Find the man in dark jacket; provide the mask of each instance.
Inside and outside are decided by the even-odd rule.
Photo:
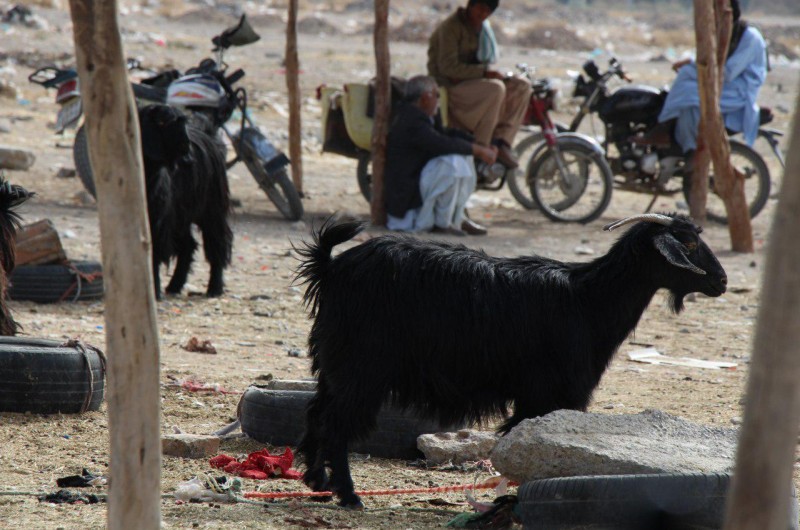
[[[405,90],[405,100],[394,113],[387,140],[385,179],[385,197],[388,216],[387,228],[394,230],[443,232],[456,235],[485,233],[485,229],[466,218],[463,212],[466,202],[475,187],[476,178],[473,155],[491,164],[496,160],[497,148],[483,146],[472,141],[470,136],[464,132],[444,129],[434,121],[438,103],[439,90],[434,78],[427,76],[417,76],[408,80]]]

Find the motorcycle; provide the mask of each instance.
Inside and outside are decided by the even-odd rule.
[[[567,131],[566,126],[554,123],[548,114],[556,106],[556,91],[546,79],[533,80],[532,75],[533,70],[524,64],[517,64],[519,74],[527,77],[532,83],[533,90],[522,125],[527,129],[540,128],[540,132],[534,132],[522,140],[514,149],[521,160],[529,149],[534,148],[535,154],[554,164],[552,182],[541,181],[536,185],[541,188],[532,199],[526,196],[521,183],[526,168],[510,169],[498,161],[491,165],[476,159],[477,190],[499,191],[507,180],[512,196],[527,208],[539,207],[552,219],[561,221],[588,222],[598,217],[607,206],[611,195],[612,175],[598,142],[583,134]],[[316,95],[323,105],[323,150],[358,159],[356,174],[360,191],[367,201],[371,200],[371,154],[369,150],[371,138],[372,122],[363,116],[367,107],[368,87],[361,84],[346,84],[343,91],[320,86]],[[446,91],[441,88],[442,119],[446,122]],[[557,179],[561,188],[556,194],[548,192],[547,188]]]
[[[690,183],[682,150],[672,138],[668,144],[657,144],[649,134],[656,125],[668,91],[646,86],[624,86],[612,92],[608,87],[609,81],[615,77],[631,82],[617,58],[611,58],[607,72],[601,73],[594,61],[587,61],[582,68],[589,80],[578,74],[575,83],[574,97],[583,98],[578,112],[569,126],[570,131],[576,131],[586,116],[596,113],[605,127],[602,146],[615,178],[613,188],[654,195],[646,210],[650,210],[658,197],[682,193],[688,203]],[[745,178],[745,190],[751,218],[759,214],[769,198],[771,184],[768,166],[760,154],[743,142],[730,138],[732,164]],[[778,139],[783,133],[774,129],[762,127],[774,119],[770,109],[762,107],[758,136],[766,140],[783,167],[784,163]],[[707,217],[715,222],[727,223],[727,216],[723,201],[714,192],[714,176],[710,174]],[[537,180],[547,175],[539,175],[543,165],[535,162],[529,166],[528,182],[534,186]],[[609,149],[612,145],[615,150],[613,154]],[[679,185],[672,185],[677,178]],[[736,134],[728,131],[729,137]]]
[[[231,47],[250,44],[260,39],[243,14],[238,23],[212,38],[216,59],[204,59],[197,67],[190,69],[183,75],[176,71],[163,72],[132,85],[137,106],[153,103],[164,103],[180,108],[186,112],[190,121],[212,135],[224,133],[233,147],[236,156],[225,164],[228,169],[241,160],[261,188],[287,220],[299,220],[303,214],[303,207],[298,193],[287,173],[288,157],[273,145],[261,132],[248,111],[246,89],[234,86],[246,73],[240,68],[227,75],[228,66],[224,61],[224,51]],[[56,101],[60,106],[56,128],[57,132],[78,125],[82,112],[77,73],[73,70],[60,70],[53,67],[47,67],[32,74],[28,79],[47,88],[57,88]],[[73,147],[73,156],[77,171],[88,192],[96,196],[93,175],[89,158],[88,139],[82,123],[77,130]],[[233,129],[228,123],[237,110],[241,117],[238,130]]]

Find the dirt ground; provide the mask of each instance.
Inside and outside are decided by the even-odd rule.
[[[304,30],[300,44],[303,98],[305,219],[294,223],[284,221],[241,165],[229,172],[233,194],[240,202],[234,213],[235,240],[233,263],[226,273],[226,295],[217,299],[203,298],[208,269],[199,254],[187,293],[157,303],[161,342],[162,432],[211,433],[233,420],[240,392],[264,378],[308,378],[310,365],[305,353],[309,321],[301,301],[302,291],[291,283],[297,262],[289,247],[307,238],[311,227],[336,211],[368,219],[370,209],[357,190],[354,161],[319,152],[319,105],[313,91],[322,82],[336,87],[347,81],[366,81],[373,70],[371,2],[305,2],[300,4]],[[704,236],[729,274],[730,291],[720,298],[695,297],[680,316],[671,314],[662,293],[657,294],[634,333],[623,345],[596,392],[590,411],[612,414],[633,413],[652,408],[710,425],[731,426],[739,423],[757,313],[768,232],[783,174],[773,156],[760,144],[772,172],[773,198],[753,223],[756,253],[732,254],[726,227],[707,226]],[[73,63],[70,19],[66,9],[32,7],[48,26],[34,29],[14,24],[0,25],[0,78],[17,86],[16,98],[0,98],[0,143],[32,149],[38,159],[30,171],[7,171],[8,179],[38,193],[22,210],[25,223],[48,217],[56,224],[70,259],[100,260],[97,208],[75,177],[58,177],[60,169],[72,169],[71,137],[54,135],[55,95],[25,81],[36,66]],[[569,11],[569,25],[559,21],[557,9],[501,7],[496,17],[505,34],[501,67],[527,61],[569,95],[572,82],[568,75],[591,55],[603,61],[613,52],[641,83],[660,86],[672,80],[669,60],[691,50],[691,15],[674,9],[656,13]],[[57,477],[79,473],[82,468],[106,474],[109,458],[106,407],[80,416],[0,413],[0,528],[104,528],[106,505],[50,505],[22,493],[55,492]],[[243,504],[178,504],[166,497],[161,506],[164,528],[422,528],[442,526],[456,514],[470,511],[463,494],[432,494],[365,498],[366,512],[352,513],[297,501],[278,501],[265,507]],[[651,197],[616,191],[604,216],[585,226],[551,223],[538,212],[523,210],[505,189],[475,193],[470,214],[490,228],[489,236],[458,241],[496,255],[512,256],[535,253],[573,261],[592,259],[578,250],[580,246],[602,254],[616,238],[600,230],[605,223],[644,210]],[[186,68],[208,55],[211,37],[234,22],[233,6],[171,3],[168,17],[158,8],[124,1],[121,21],[126,52],[156,70],[169,66]],[[246,8],[263,40],[227,54],[229,64],[246,69],[253,114],[273,141],[285,147],[287,102],[282,66],[284,5],[265,3]],[[27,336],[54,338],[77,337],[104,349],[104,303],[10,303]],[[763,18],[751,17],[782,46],[759,99],[775,109],[777,128],[788,130],[797,95],[800,45],[800,16]],[[418,488],[484,481],[490,473],[471,465],[432,469],[406,462],[372,458],[353,462],[353,477],[359,489]],[[420,1],[392,1],[392,24],[413,35],[405,41],[392,41],[393,74],[410,75],[425,71],[425,47],[409,28],[408,20],[439,20],[445,13]],[[628,360],[628,352],[650,345],[667,356],[735,362],[736,369],[718,370],[639,364]],[[206,460],[162,458],[162,493],[170,494],[178,483],[211,470]],[[567,35],[564,45],[529,47],[522,37],[538,24],[560,29],[548,35]],[[222,441],[221,452],[238,456],[263,448],[262,444],[239,436]],[[193,393],[176,387],[172,382],[189,378],[220,385],[233,393]],[[304,491],[298,481],[245,481],[245,490]],[[180,348],[192,337],[213,342],[218,354],[191,353]],[[679,197],[659,198],[655,210],[673,211],[683,207]],[[567,121],[576,109],[565,96],[557,118]],[[491,501],[493,492],[481,492],[477,499]],[[372,227],[361,239],[384,232]],[[587,45],[572,47],[571,35]]]

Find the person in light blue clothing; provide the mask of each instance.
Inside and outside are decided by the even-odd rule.
[[[720,97],[720,109],[726,128],[736,132],[742,132],[747,145],[752,145],[756,138],[759,125],[759,108],[756,102],[759,90],[765,80],[767,71],[767,61],[766,44],[760,32],[754,27],[741,20],[738,0],[730,0],[733,11],[733,30],[727,58],[725,63],[723,84]],[[671,88],[659,117],[659,123],[677,119],[673,136],[685,153],[695,150],[698,127],[700,119],[700,99],[699,95],[696,64],[690,60],[677,62],[673,67],[678,70],[678,74]]]

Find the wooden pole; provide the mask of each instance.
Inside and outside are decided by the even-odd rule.
[[[286,50],[285,54],[286,78],[288,92],[289,112],[289,156],[291,163],[293,183],[299,194],[303,197],[302,144],[301,107],[301,92],[299,80],[299,63],[297,47],[297,30],[298,0],[288,0],[288,16],[286,36]]]
[[[104,280],[108,391],[107,395],[110,437],[110,485],[107,528],[112,530],[157,529],[160,525],[160,466],[161,462],[159,360],[158,336],[150,254],[151,250],[145,198],[137,113],[128,79],[119,29],[117,2],[109,0],[70,0],[76,55],[92,164],[97,192]]]
[[[386,144],[389,126],[391,99],[390,70],[390,56],[388,44],[388,26],[389,0],[375,0],[374,46],[376,61],[375,112],[372,136],[372,184],[371,217],[373,225],[382,226],[386,224],[386,213],[384,199],[384,176]]]
[[[800,224],[800,113],[800,97],[798,97],[785,170],[777,207],[772,223],[771,234],[764,272],[763,287],[748,381],[743,425],[737,450],[735,471],[731,491],[728,498],[725,528],[729,530],[762,529],[767,530],[788,528],[791,484],[800,417],[800,352],[800,298],[800,247],[797,243]]]
[[[694,0],[698,87],[700,98],[701,128],[714,168],[714,190],[724,202],[728,216],[728,226],[733,250],[739,252],[753,252],[754,246],[747,202],[744,189],[744,176],[735,170],[730,160],[730,148],[719,106],[720,94],[724,64],[718,65],[718,57],[726,55],[727,46],[720,52],[718,39],[719,35],[714,5],[706,0]],[[730,9],[729,0],[718,0],[727,10],[725,15],[730,20]],[[707,176],[696,171],[691,178],[707,180]]]

